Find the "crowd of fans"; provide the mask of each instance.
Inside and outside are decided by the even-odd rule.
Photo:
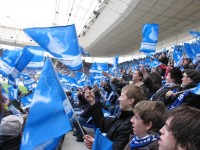
[[[85,131],[84,127],[100,128],[101,133],[106,133],[106,137],[113,142],[113,150],[153,149],[170,150],[180,149],[191,150],[196,150],[200,148],[200,99],[200,94],[193,92],[200,82],[200,72],[198,71],[199,63],[195,64],[188,58],[183,59],[179,67],[174,67],[171,55],[167,52],[163,52],[154,56],[162,63],[158,67],[152,68],[147,67],[143,64],[139,64],[139,60],[135,60],[119,64],[119,72],[121,77],[114,76],[106,72],[101,72],[108,79],[92,86],[87,86],[70,91],[66,93],[72,105],[75,110],[81,110],[81,113],[71,120],[74,130],[73,135],[77,137],[77,142],[85,142],[86,148],[91,149],[95,139]],[[1,119],[0,130],[0,150],[19,149],[21,134],[23,131],[23,127],[26,121],[27,112],[19,108],[20,99],[14,102],[7,99],[0,93],[0,115]],[[90,64],[84,62],[84,73],[89,73]],[[138,69],[130,70],[131,64],[138,62]],[[64,65],[58,64],[56,69],[65,70]],[[70,74],[69,69],[65,74]],[[74,92],[76,96],[73,96]],[[15,114],[21,114],[18,116]]]

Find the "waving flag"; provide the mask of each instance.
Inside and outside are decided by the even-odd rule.
[[[195,38],[200,37],[200,32],[193,31],[189,31],[189,32],[192,36],[193,37]]]
[[[81,87],[85,86],[86,76],[84,73],[80,72],[76,72],[76,76],[77,82],[79,87]]]
[[[22,49],[16,49],[12,50],[4,50],[3,54],[0,60],[0,72],[3,76],[7,77],[13,70],[14,67],[20,56],[20,50]]]
[[[39,81],[34,93],[33,100],[25,127],[22,138],[21,145],[21,150],[27,150],[40,148],[43,149],[47,149],[51,150],[56,149],[57,139],[61,136],[67,132],[71,130],[71,127],[68,116],[72,111],[71,105],[64,92],[52,65],[51,60],[47,58],[42,72],[40,76]],[[44,131],[47,131],[44,135]]]
[[[81,56],[79,48],[78,41],[75,28],[75,25],[71,25],[67,26],[52,27],[46,28],[28,28],[23,30],[43,48],[48,51],[48,52],[59,60],[64,64],[71,70],[78,70],[82,67],[82,63]]]
[[[63,75],[61,79],[61,81],[65,83],[65,85],[73,87],[77,87],[77,81],[72,77],[68,77],[70,76]]]
[[[80,46],[79,48],[82,55],[85,56],[90,57],[90,54],[84,49],[82,49],[84,48]]]
[[[92,147],[92,150],[112,150],[112,145],[113,143],[106,137],[102,135],[99,129],[100,128],[96,129],[95,135],[95,139]]]
[[[19,87],[15,88],[12,86],[11,85],[8,89],[8,95],[10,100],[18,100],[18,88]]]
[[[143,27],[142,33],[143,37],[141,44],[140,52],[148,53],[152,53],[155,52],[158,39],[158,37],[159,25],[157,24],[145,24]]]
[[[200,83],[199,83],[196,88],[192,91],[194,94],[200,95]]]
[[[149,63],[150,67],[155,68],[153,67],[157,67],[162,64],[161,63],[158,59],[153,59],[151,63],[150,61],[150,65]]]
[[[89,71],[91,73],[102,73],[102,71],[108,72],[108,63],[100,63],[94,62],[91,67]]]
[[[179,66],[179,65],[183,58],[182,53],[183,52],[179,49],[178,48],[177,46],[174,46],[174,54],[173,52],[174,65],[175,67]]]
[[[18,51],[6,51],[4,56],[4,53],[0,62],[0,71],[4,76],[8,76],[10,80],[14,81],[18,76],[19,78],[20,73],[27,65],[30,61],[32,59],[33,55],[29,50],[23,49],[22,51],[16,50]]]
[[[23,82],[24,86],[30,90],[32,87],[32,85],[36,83],[35,79],[31,77],[28,75],[27,75],[22,78],[24,78]]]
[[[35,93],[32,93],[28,95],[21,98],[21,103],[22,101],[23,106],[30,106],[32,102],[33,94]]]
[[[35,55],[33,57],[27,66],[26,68],[33,69],[42,69],[44,65],[44,49],[39,46],[27,46],[25,47],[24,48],[24,49],[28,49],[28,50]]]

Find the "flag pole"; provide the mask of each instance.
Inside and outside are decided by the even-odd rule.
[[[185,92],[188,91],[194,90],[196,87],[192,88],[185,90],[174,93],[175,94],[180,94]]]
[[[79,121],[78,118],[76,115],[75,112],[72,106],[71,107],[72,108],[72,113],[73,113],[73,115],[75,118],[78,124],[78,126],[80,127],[81,132],[82,132],[83,136],[85,136],[85,134],[82,128]],[[62,88],[62,89],[67,99],[68,99],[68,102],[69,100],[60,82],[59,78],[58,77],[56,73],[56,77]],[[51,63],[51,64],[53,64],[50,57],[49,56],[47,56],[49,59]],[[55,68],[53,67],[54,71],[55,71]],[[69,102],[70,104],[72,104]],[[53,66],[53,65],[52,65]]]

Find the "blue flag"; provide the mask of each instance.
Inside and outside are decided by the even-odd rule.
[[[145,24],[143,27],[142,34],[143,38],[141,44],[140,52],[148,53],[152,53],[155,52],[158,39],[158,37],[159,25],[157,24]]]
[[[14,67],[12,72],[9,74],[9,78],[12,80],[15,80],[18,76],[19,78],[19,76],[22,71],[28,64],[31,60],[33,56],[33,55],[29,50],[25,49],[23,49],[22,53],[19,58],[19,59],[16,63]]]
[[[81,56],[79,48],[78,41],[75,28],[75,25],[70,25],[66,26],[53,27],[45,28],[28,28],[23,30],[43,48],[48,51],[48,52],[59,60],[64,64],[71,70],[78,70],[82,67],[82,63]]]
[[[3,76],[8,77],[11,72],[12,72],[14,67],[15,67],[16,61],[17,63],[19,56],[20,58],[20,51],[21,53],[20,49],[16,49],[12,50],[4,50],[3,54],[0,60],[0,72]]]
[[[192,36],[193,37],[195,38],[200,37],[200,32],[193,31],[189,31],[189,32]]]
[[[76,72],[76,76],[77,82],[79,87],[81,87],[85,86],[86,76],[84,73],[80,72]]]
[[[112,145],[113,143],[106,137],[102,135],[99,129],[100,128],[96,129],[94,142],[92,148],[92,150],[112,150]]]
[[[21,98],[21,101],[24,107],[25,106],[31,105],[33,96],[34,93],[32,93],[28,95]]]
[[[192,92],[197,95],[200,95],[200,82],[197,86]]]
[[[35,79],[31,77],[28,75],[27,75],[23,77],[24,81],[23,79],[23,83],[26,88],[30,90],[31,88],[32,90],[32,85],[36,83]]]
[[[174,66],[177,67],[178,67],[183,58],[182,51],[180,49],[179,50],[177,46],[174,46],[174,54],[173,52]]]
[[[0,61],[0,73],[2,73],[5,77],[9,77],[9,79],[13,81],[18,77],[19,77],[21,71],[25,68],[32,58],[33,56],[33,54],[29,51],[25,49],[21,50],[12,50],[14,51],[5,50],[3,55]]]
[[[77,87],[77,81],[72,77],[68,77],[70,76],[63,75],[61,78],[62,82],[64,82],[66,86],[75,87]]]
[[[42,69],[44,65],[44,49],[39,46],[28,46],[24,47],[24,49],[28,49],[30,52],[34,54],[34,55],[30,62],[29,63],[26,67],[26,68],[33,69]]]
[[[82,55],[85,56],[90,57],[90,54],[84,49],[82,49],[84,48],[80,46],[79,48]]]
[[[10,100],[18,100],[18,88],[13,88],[15,87],[11,86],[8,88],[8,95]]]
[[[39,148],[51,150],[56,149],[56,139],[72,129],[69,120],[68,115],[71,111],[71,105],[69,106],[67,101],[69,101],[66,96],[62,88],[54,69],[51,62],[50,58],[47,58],[43,69],[39,79],[38,85],[35,90],[32,103],[28,117],[23,134],[21,144],[21,150],[27,150]],[[43,133],[47,130],[48,132]]]
[[[100,63],[94,62],[91,67],[89,71],[91,73],[102,73],[102,71],[108,72],[108,63]]]

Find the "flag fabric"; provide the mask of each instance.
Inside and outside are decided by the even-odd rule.
[[[30,106],[32,102],[33,94],[35,93],[32,93],[28,95],[21,98],[21,103],[22,101],[23,106]]]
[[[100,63],[94,62],[91,67],[89,71],[91,73],[102,73],[102,71],[108,72],[108,63]]]
[[[112,146],[113,144],[107,137],[103,136],[99,129],[100,128],[97,128],[95,133],[95,137],[94,142],[92,146],[92,150],[112,150]]]
[[[12,51],[10,50],[6,50],[8,49],[4,50],[3,54],[0,60],[0,72],[4,77],[8,77],[11,72],[12,72],[15,65],[18,60],[20,55],[20,50],[22,49],[13,49]]]
[[[24,130],[22,137],[21,145],[20,149],[23,150],[37,149],[38,148],[52,150],[56,148],[55,140],[64,134],[72,129],[69,120],[68,116],[72,109],[71,105],[64,92],[56,74],[51,61],[49,57],[47,57],[45,64],[40,76],[39,81],[34,93],[32,103],[26,124]],[[47,130],[49,132],[43,132]]]
[[[31,77],[28,75],[27,75],[23,77],[23,83],[26,88],[30,90],[31,88],[32,90],[32,85],[36,83],[35,79]]]
[[[42,69],[44,65],[44,49],[39,46],[28,46],[24,47],[24,49],[27,49],[33,54],[35,55],[33,57],[27,66],[26,67],[26,68],[33,69]]]
[[[71,70],[77,70],[81,69],[82,65],[82,61],[78,43],[77,35],[76,34],[75,25],[69,25],[67,26],[50,27],[46,28],[30,28],[24,29],[25,34],[26,33],[44,49],[49,52],[49,53],[55,57],[65,65]]]
[[[145,24],[143,27],[142,34],[143,38],[141,43],[140,52],[148,53],[152,53],[155,52],[158,39],[158,37],[159,25],[157,24]]]
[[[80,53],[83,55],[81,56],[85,56],[90,57],[90,55],[84,48],[80,46],[79,49],[80,49]]]
[[[86,75],[84,73],[80,72],[76,72],[76,77],[78,86],[81,87],[85,86]]]
[[[33,56],[33,55],[29,50],[25,49],[24,50],[23,48],[22,53],[19,58],[19,59],[16,63],[12,71],[9,75],[9,77],[11,80],[15,80],[18,76],[19,78],[19,76],[22,71],[28,64],[31,60]]]
[[[65,85],[72,87],[77,87],[77,81],[72,77],[66,76],[68,75],[64,75],[61,77],[61,81],[65,83]]]
[[[157,66],[161,65],[161,63],[158,59],[154,59],[150,62],[149,66],[153,68],[155,67],[159,67]]]
[[[200,95],[200,82],[197,86],[192,92],[193,93],[197,95]]]
[[[0,61],[0,72],[3,76],[8,77],[9,77],[10,80],[13,81],[18,77],[19,77],[20,73],[27,65],[30,61],[32,59],[33,55],[30,51],[25,49],[21,50],[19,49],[15,49],[17,50],[5,50],[2,57]]]
[[[8,95],[10,100],[18,100],[18,88],[19,87],[15,88],[12,86],[11,85],[8,89]]]
[[[189,32],[192,36],[193,37],[195,38],[200,37],[200,32],[193,31],[189,31]]]
[[[183,58],[182,53],[182,51],[176,46],[174,46],[174,54],[173,52],[174,66],[177,67],[178,67]]]

